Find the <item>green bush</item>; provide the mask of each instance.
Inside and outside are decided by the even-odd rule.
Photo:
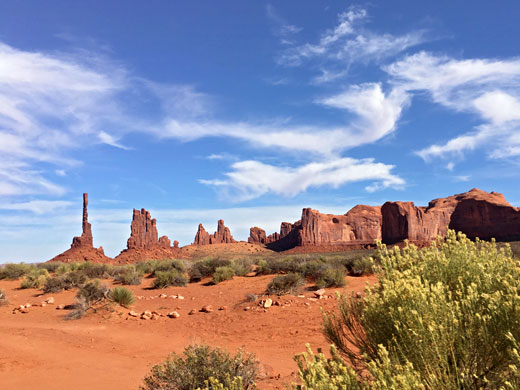
[[[80,271],[71,271],[66,274],[62,275],[55,276],[47,278],[43,287],[43,293],[54,293],[59,292],[63,290],[68,290],[73,288],[82,287],[88,280],[84,273]]]
[[[114,280],[124,285],[140,285],[142,280],[142,275],[138,272],[136,268],[132,266],[128,266],[117,270],[114,276]]]
[[[232,267],[236,276],[244,276],[250,272],[251,272],[253,262],[249,259],[248,258],[244,258],[242,259],[234,260],[232,263],[231,267]]]
[[[175,270],[180,272],[183,273],[185,272],[186,268],[184,264],[181,260],[173,259],[167,259],[165,260],[158,260],[153,263],[152,264],[153,268],[152,275],[153,277],[158,272],[174,271]]]
[[[106,279],[110,277],[112,266],[108,264],[101,264],[89,262],[78,263],[76,271],[81,271],[87,278],[92,279]]]
[[[282,295],[289,294],[296,294],[301,288],[304,284],[304,278],[300,274],[294,273],[288,273],[290,274],[277,276],[268,284],[267,289],[267,293],[270,294]]]
[[[110,299],[115,302],[122,306],[127,307],[131,305],[135,302],[135,298],[132,292],[128,289],[124,287],[116,287],[110,291]]]
[[[40,269],[45,269],[50,273],[55,273],[60,267],[64,268],[67,267],[67,263],[59,262],[47,262],[45,263],[41,263],[37,264],[37,268]]]
[[[230,280],[232,279],[235,274],[235,272],[233,268],[228,266],[222,266],[224,267],[220,267],[216,268],[216,269],[211,282],[216,285],[217,284],[223,281]]]
[[[372,259],[368,257],[361,257],[363,258],[354,259],[352,263],[352,265],[349,271],[349,273],[353,276],[357,276],[370,275],[374,273],[374,264]]]
[[[221,267],[228,266],[232,266],[232,262],[228,260],[222,259],[205,259],[192,264],[189,271],[190,280],[194,282],[210,276],[214,274],[216,268]]]
[[[49,276],[49,272],[45,269],[41,269],[35,268],[28,273],[22,281],[20,286],[22,289],[35,288],[41,288],[45,283],[45,282]]]
[[[31,265],[23,263],[9,263],[0,268],[0,280],[4,279],[15,280],[20,278],[24,276],[30,272],[35,267]]]
[[[6,295],[4,291],[5,290],[0,289],[0,306],[8,304],[8,300]]]
[[[153,367],[150,374],[144,380],[144,385],[141,390],[155,390],[159,389],[180,390],[206,389],[221,390],[225,389],[248,390],[254,388],[254,382],[258,372],[258,363],[254,355],[240,351],[233,356],[218,347],[214,349],[206,345],[194,345],[186,347],[182,356],[173,354],[163,363]]]
[[[445,240],[440,240],[429,248],[419,250],[411,244],[402,249],[379,246],[377,256],[382,265],[376,269],[380,283],[367,289],[364,299],[342,296],[339,301],[339,313],[324,314],[325,335],[355,370],[359,378],[369,370],[372,389],[414,388],[431,390],[520,389],[520,266],[507,246],[499,250],[494,242],[471,241],[462,234],[449,231]],[[388,383],[397,382],[402,376],[414,384],[407,387],[391,387]],[[366,389],[360,379],[360,387],[346,387]]]
[[[346,285],[346,279],[345,281],[346,271],[342,268],[327,268],[315,283],[317,288],[322,289],[320,288],[337,287],[342,287]]]
[[[177,270],[170,271],[159,271],[155,273],[155,279],[153,284],[153,288],[156,289],[165,288],[169,286],[180,286],[182,287],[187,285],[189,281],[188,277],[183,273]]]
[[[108,297],[110,290],[106,285],[100,283],[99,280],[95,280],[85,284],[85,285],[81,287],[76,296],[76,303],[74,306],[74,310],[66,316],[66,319],[77,319],[82,318],[86,314],[89,309],[93,309],[95,311],[95,306],[103,301]]]

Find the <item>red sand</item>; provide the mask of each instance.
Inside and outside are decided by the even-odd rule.
[[[286,296],[279,299],[281,303],[293,301],[289,307],[274,306],[264,311],[255,303],[245,303],[244,299],[247,293],[261,294],[273,276],[239,277],[212,287],[201,283],[191,284],[187,287],[174,287],[161,290],[146,290],[153,280],[144,279],[141,286],[130,286],[135,294],[147,297],[180,294],[186,299],[161,298],[138,300],[133,308],[137,312],[156,310],[164,314],[177,309],[181,316],[178,320],[162,317],[157,320],[142,320],[127,316],[128,310],[114,306],[115,312],[104,311],[88,315],[81,320],[65,321],[66,310],[56,310],[57,305],[74,303],[75,290],[39,296],[40,290],[18,290],[21,281],[0,281],[0,288],[5,291],[10,302],[9,306],[0,307],[0,389],[5,390],[84,390],[101,389],[122,390],[137,389],[152,365],[162,362],[170,352],[182,352],[185,346],[194,343],[207,343],[233,352],[242,346],[246,351],[255,353],[261,364],[264,373],[257,382],[259,389],[283,389],[284,385],[296,380],[297,368],[292,356],[305,350],[305,343],[310,343],[313,348],[323,347],[326,351],[328,344],[321,332],[321,306],[326,310],[334,310],[337,305],[336,297],[314,301],[309,299],[314,293],[304,291],[305,298]],[[375,281],[375,277],[349,278],[345,289],[328,289],[327,294],[334,296],[336,290],[346,293],[362,291],[366,283]],[[30,307],[27,314],[12,314],[13,308],[25,303],[38,304],[50,296],[55,297],[55,304],[44,307]],[[207,305],[212,305],[215,312],[187,315],[191,309],[198,310]],[[226,310],[218,311],[219,306],[227,306]],[[251,310],[245,311],[247,305]]]

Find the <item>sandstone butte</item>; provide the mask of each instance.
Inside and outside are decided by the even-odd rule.
[[[127,249],[123,250],[114,260],[115,263],[130,263],[152,259],[160,259],[181,257],[178,241],[174,241],[173,247],[170,240],[166,235],[159,238],[157,229],[156,218],[152,219],[150,212],[144,209],[138,210],[134,208],[131,226],[131,234],[127,242]]]
[[[82,232],[81,236],[73,237],[71,248],[53,258],[49,261],[66,262],[78,262],[82,261],[103,262],[110,262],[111,260],[109,257],[105,256],[104,251],[102,247],[96,248],[93,245],[93,238],[91,229],[91,225],[88,221],[88,193],[83,193],[83,207],[82,228]]]
[[[358,205],[343,215],[324,214],[309,208],[303,209],[301,219],[294,223],[282,222],[278,239],[274,240],[275,235],[267,236],[264,230],[257,227],[250,228],[249,242],[266,244],[268,248],[275,250],[286,250],[299,247],[304,250],[341,248],[348,249],[366,248],[374,245],[376,239],[388,244],[393,244],[408,240],[419,245],[424,245],[434,240],[439,236],[444,237],[448,228],[463,232],[469,237],[487,240],[494,238],[498,241],[511,241],[520,239],[520,210],[507,202],[502,194],[494,192],[489,193],[478,189],[473,189],[468,192],[448,197],[432,200],[427,207],[418,207],[412,202],[387,202],[381,206],[372,206]]]
[[[260,227],[251,227],[248,243],[265,245],[269,249],[277,251],[291,250],[303,252],[358,249],[373,247],[377,239],[387,244],[395,244],[408,240],[419,245],[425,245],[439,237],[444,237],[448,228],[463,232],[469,237],[487,240],[494,238],[498,241],[511,241],[520,240],[520,209],[512,206],[507,202],[502,194],[473,189],[468,192],[430,201],[427,207],[415,206],[413,202],[387,202],[381,206],[358,205],[343,215],[324,214],[310,208],[303,209],[301,219],[295,223],[281,222],[280,231],[269,235]],[[150,212],[144,209],[133,211],[130,237],[127,242],[127,248],[114,259],[105,256],[102,247],[94,248],[91,225],[88,221],[88,194],[83,194],[83,206],[82,235],[73,238],[71,248],[51,260],[67,262],[83,261],[125,263],[131,263],[148,259],[161,259],[188,256],[175,240],[172,246],[170,239],[166,236],[159,237],[156,220],[151,218]],[[219,220],[216,233],[209,234],[200,223],[193,245],[232,244],[236,242],[223,220]]]
[[[218,221],[217,231],[211,235],[205,230],[202,224],[199,224],[198,230],[195,237],[194,241],[194,245],[208,245],[215,244],[232,243],[236,243],[236,242],[230,232],[229,228],[225,226],[224,222],[222,219]]]

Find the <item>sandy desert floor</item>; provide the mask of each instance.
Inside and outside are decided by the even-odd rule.
[[[283,389],[285,385],[296,380],[297,367],[292,356],[304,351],[307,342],[315,349],[322,346],[327,351],[327,343],[321,332],[321,308],[328,311],[336,309],[335,291],[349,294],[363,291],[365,284],[375,282],[375,277],[347,277],[347,287],[339,289],[328,289],[326,294],[332,298],[315,300],[313,291],[303,291],[304,297],[286,296],[273,299],[282,305],[264,309],[256,303],[245,302],[246,293],[262,294],[273,275],[252,277],[238,277],[214,286],[205,285],[204,281],[184,287],[173,287],[160,290],[147,289],[153,280],[143,279],[141,286],[130,286],[134,294],[148,298],[136,301],[133,310],[140,313],[146,310],[167,313],[176,310],[181,316],[176,319],[161,317],[156,320],[141,320],[128,315],[129,310],[114,306],[114,311],[104,310],[77,320],[64,320],[67,310],[56,310],[56,305],[73,304],[76,291],[67,291],[55,294],[41,295],[39,290],[19,290],[20,281],[0,281],[0,288],[6,292],[10,304],[0,308],[0,389],[5,390],[47,390],[138,389],[144,377],[153,365],[162,362],[170,352],[182,352],[185,346],[195,343],[205,343],[234,352],[242,346],[246,351],[255,353],[261,364],[261,374],[257,384],[260,389]],[[33,305],[26,314],[12,314],[13,308],[28,303]],[[54,297],[56,303],[43,307],[35,306],[50,296]],[[159,298],[158,294],[182,295],[185,299]],[[205,305],[212,305],[215,310],[210,313],[197,312]],[[197,310],[195,315],[187,315],[193,309]]]

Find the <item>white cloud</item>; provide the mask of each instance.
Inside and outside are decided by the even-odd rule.
[[[325,32],[316,44],[307,43],[287,48],[278,59],[279,64],[287,66],[300,66],[304,60],[317,59],[338,62],[346,69],[349,63],[358,62],[378,61],[385,58],[393,56],[409,48],[424,42],[424,31],[416,31],[400,36],[395,36],[391,34],[378,34],[362,28],[362,23],[367,20],[368,14],[365,9],[352,7],[349,11],[338,14],[338,24],[332,29]],[[324,76],[315,77],[314,82],[328,82],[334,79]],[[330,72],[335,75],[346,74],[345,70]]]
[[[118,138],[115,137],[103,131],[101,131],[97,134],[99,139],[102,143],[124,150],[129,150],[130,148],[125,146],[118,142]]]
[[[72,205],[72,202],[66,201],[56,201],[36,200],[31,201],[16,203],[6,203],[0,204],[0,209],[7,210],[26,211],[30,211],[38,215],[53,213],[59,209],[64,209]]]
[[[213,186],[222,191],[225,196],[236,201],[241,201],[258,197],[267,193],[272,193],[288,197],[292,197],[312,187],[320,187],[324,186],[336,188],[349,183],[364,181],[377,182],[382,188],[393,187],[402,187],[405,183],[403,179],[391,173],[393,166],[375,162],[371,159],[341,158],[322,162],[313,162],[296,168],[275,166],[252,160],[237,162],[232,165],[232,171],[225,174],[227,178],[223,180],[201,180],[202,183]]]
[[[266,10],[266,14],[268,18],[274,25],[274,34],[280,37],[280,42],[283,44],[291,44],[290,37],[295,34],[299,33],[302,29],[302,28],[288,23],[276,10],[273,5],[267,3]]]
[[[467,112],[479,115],[485,122],[462,134],[442,143],[431,145],[416,152],[424,161],[435,157],[440,158],[463,157],[465,152],[485,147],[492,158],[508,157],[517,154],[516,145],[510,143],[511,138],[520,131],[520,101],[518,94],[520,87],[520,59],[478,59],[458,60],[443,56],[436,56],[430,53],[422,52],[407,57],[384,68],[392,78],[391,83],[397,88],[403,89],[409,93],[425,91],[431,95],[433,101],[455,111]]]

